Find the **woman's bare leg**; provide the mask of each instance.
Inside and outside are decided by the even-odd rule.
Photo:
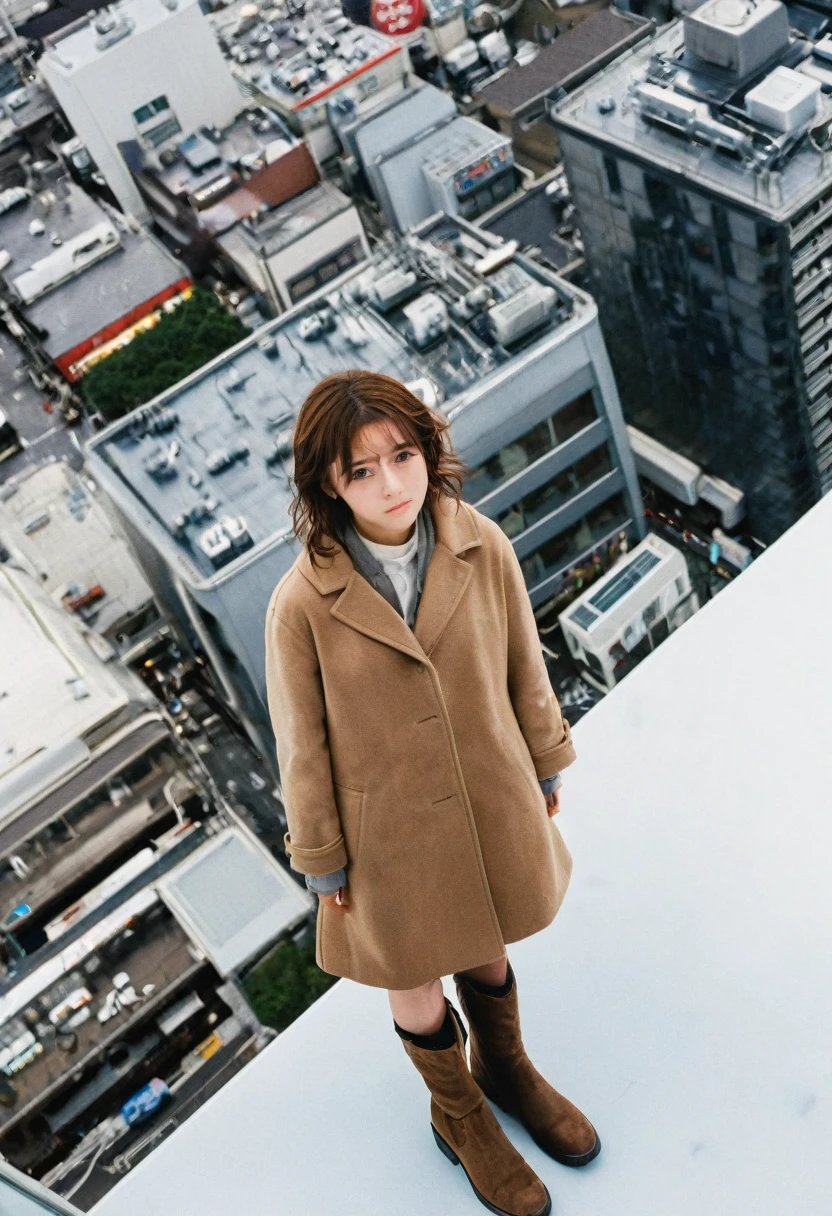
[[[428,1035],[436,1033],[443,1024],[446,1013],[443,990],[441,980],[437,978],[417,988],[409,990],[388,990],[389,1003],[396,1023],[403,1029],[418,1035]]]
[[[428,1035],[436,1033],[443,1024],[446,1011],[441,981],[437,979],[411,990],[388,990],[389,1003],[396,1023],[403,1029],[415,1034]],[[500,959],[460,972],[463,975],[491,986],[502,986],[507,980],[507,955],[504,954]]]
[[[502,986],[507,980],[507,955],[504,954],[501,958],[490,963],[473,968],[457,973],[490,986]]]

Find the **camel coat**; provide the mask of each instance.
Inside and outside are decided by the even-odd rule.
[[[318,904],[316,962],[326,972],[372,986],[402,990],[499,958],[507,945],[549,926],[561,905],[571,873],[571,859],[537,782],[567,767],[575,758],[568,722],[563,719],[544,664],[532,609],[514,547],[498,525],[470,506],[443,495],[430,506],[436,537],[413,629],[356,569],[343,546],[315,569],[305,548],[272,593],[266,621],[267,686],[288,824],[285,843],[292,869],[317,876],[347,865],[351,909],[343,914]]]

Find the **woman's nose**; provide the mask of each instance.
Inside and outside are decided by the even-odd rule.
[[[395,492],[403,483],[397,469],[391,468],[384,471],[384,488],[391,492]]]

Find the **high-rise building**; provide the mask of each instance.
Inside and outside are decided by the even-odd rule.
[[[579,218],[590,276],[627,421],[747,495],[749,524],[764,541],[772,541],[832,486],[832,257],[832,167],[828,139],[832,77],[832,40],[824,34],[830,19],[816,13],[812,35],[794,34],[786,7],[775,0],[746,6],[729,0],[709,0],[615,62],[551,110]]]
[[[245,103],[220,50],[212,30],[197,0],[126,0],[45,37],[45,52],[38,63],[41,73],[124,209],[145,218],[148,210],[118,149],[119,142],[140,139],[154,149],[181,132],[188,133],[202,125],[227,127]]]
[[[163,395],[94,437],[88,448],[91,469],[116,506],[157,596],[208,656],[223,694],[267,757],[273,752],[265,698],[264,621],[270,593],[299,553],[288,512],[292,497],[292,429],[299,406],[313,386],[329,373],[353,367],[386,372],[407,384],[450,419],[453,444],[472,470],[464,495],[503,527],[515,546],[535,606],[559,594],[571,568],[594,553],[605,565],[622,533],[634,540],[645,532],[635,467],[592,298],[463,220],[436,216],[404,238],[393,237],[339,290],[313,305],[298,307]]]

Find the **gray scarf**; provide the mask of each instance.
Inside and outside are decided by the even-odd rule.
[[[404,612],[396,590],[381,563],[370,551],[350,520],[343,531],[338,534],[337,538],[349,554],[357,571],[380,593],[404,619]],[[413,627],[427,568],[435,543],[435,532],[432,517],[426,499],[416,521],[417,533],[417,564],[416,593],[409,617],[405,621],[409,627]]]

